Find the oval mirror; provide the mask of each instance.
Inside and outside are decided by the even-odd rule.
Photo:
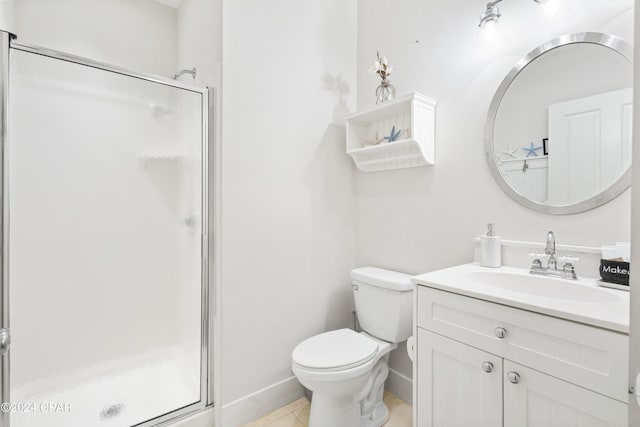
[[[490,106],[485,133],[485,152],[493,175],[499,185],[508,195],[521,204],[536,211],[552,214],[571,214],[589,210],[608,202],[623,192],[631,183],[632,108],[633,82],[632,47],[620,38],[600,33],[578,33],[563,36],[538,47],[518,62],[501,83]]]

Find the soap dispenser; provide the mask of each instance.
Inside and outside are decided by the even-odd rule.
[[[486,236],[480,236],[480,263],[482,266],[496,268],[501,266],[501,237],[495,235],[495,224],[491,223],[487,224],[488,230]]]

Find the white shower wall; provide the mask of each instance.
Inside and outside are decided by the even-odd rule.
[[[176,73],[177,51],[177,23],[176,10],[152,0],[8,0],[15,2],[14,30],[18,37],[19,42],[41,46],[127,68],[132,70],[172,77]]]
[[[196,84],[203,87],[208,86],[220,89],[222,49],[222,0],[182,0],[177,10],[177,69],[190,69],[194,67],[197,69]],[[187,82],[193,82],[192,76],[186,75],[181,80]]]

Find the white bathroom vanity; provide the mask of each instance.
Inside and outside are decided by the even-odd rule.
[[[530,275],[527,270],[509,267],[487,269],[472,263],[417,276],[413,280],[416,286],[415,313],[416,361],[414,373],[414,426],[428,427],[482,426],[529,427],[574,426],[627,427],[628,328],[629,292],[602,288],[592,279],[567,280]]]

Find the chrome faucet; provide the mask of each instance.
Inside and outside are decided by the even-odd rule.
[[[530,274],[536,274],[540,275],[553,276],[570,279],[577,279],[577,277],[573,263],[579,259],[577,258],[569,256],[558,257],[565,262],[561,270],[557,269],[557,261],[555,243],[555,237],[553,231],[548,231],[546,239],[546,244],[544,254],[530,254],[535,257],[535,258],[530,269]],[[548,257],[547,267],[543,267],[540,257],[544,256]]]
[[[557,262],[555,252],[555,240],[554,233],[550,230],[547,234],[545,252],[545,254],[549,256],[548,263],[548,269],[554,268],[552,269],[557,269]]]

